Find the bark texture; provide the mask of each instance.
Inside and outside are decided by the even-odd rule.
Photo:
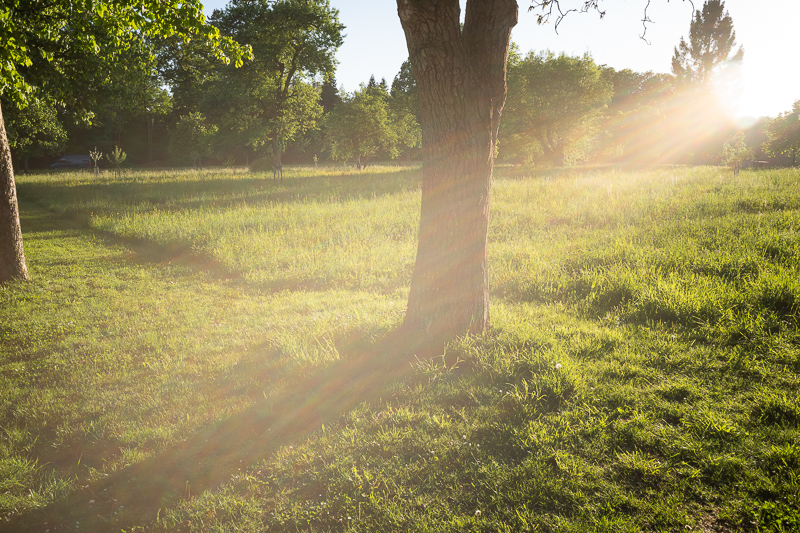
[[[412,67],[419,87],[422,121],[423,178],[419,241],[404,328],[439,343],[462,335],[483,333],[489,324],[489,297],[487,245],[490,196],[495,144],[506,93],[506,64],[511,30],[518,20],[516,0],[468,0],[463,28],[460,24],[459,0],[397,0],[399,16],[405,33]]]
[[[1,107],[0,110],[0,283],[18,279],[29,279],[25,260],[13,168],[9,143],[5,127]]]

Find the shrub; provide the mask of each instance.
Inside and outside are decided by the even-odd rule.
[[[273,165],[271,159],[267,157],[261,157],[256,159],[250,164],[249,169],[250,172],[271,172],[273,169]]]

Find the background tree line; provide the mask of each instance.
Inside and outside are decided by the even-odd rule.
[[[420,108],[417,86],[408,61],[404,63],[391,85],[373,78],[350,94],[336,87],[334,53],[344,41],[338,11],[325,2],[232,0],[224,10],[216,10],[208,19],[225,36],[252,48],[254,57],[240,68],[217,61],[210,45],[168,37],[149,37],[131,43],[116,62],[88,62],[85,66],[98,83],[90,83],[93,104],[87,109],[42,98],[25,107],[4,96],[2,102],[14,163],[18,170],[45,166],[64,153],[83,153],[94,146],[107,153],[119,145],[126,151],[130,165],[248,165],[259,159],[269,168],[280,168],[284,159],[294,163],[333,160],[361,166],[371,160],[420,159]],[[795,165],[800,141],[799,102],[789,111],[775,118],[762,117],[745,129],[739,128],[711,95],[708,86],[729,83],[727,90],[736,90],[731,72],[743,61],[743,48],[736,49],[734,26],[722,2],[707,1],[691,23],[689,38],[676,45],[671,74],[617,70],[596,63],[588,52],[578,58],[546,51],[523,54],[512,44],[507,67],[508,94],[496,152],[501,162],[551,165],[616,163],[642,165],[670,163],[725,164],[735,143],[744,143],[752,159]]]
[[[285,154],[292,162],[332,159],[363,164],[370,158],[412,157],[420,142],[419,113],[414,97],[415,86],[408,64],[404,66],[391,88],[372,79],[352,94],[335,87],[335,52],[342,43],[344,26],[327,0],[270,2],[233,0],[222,10],[215,10],[208,20],[221,34],[251,48],[253,58],[240,67],[217,61],[210,44],[167,36],[144,38],[122,52],[119,60],[102,68],[119,71],[90,86],[95,94],[88,115],[44,98],[29,106],[19,105],[4,97],[12,154],[18,169],[25,170],[31,165],[44,166],[63,153],[82,153],[95,146],[106,153],[121,145],[132,165],[201,165],[206,163],[246,165],[262,157],[279,169]]]
[[[788,112],[774,118],[762,117],[745,128],[739,127],[721,102],[738,90],[736,74],[744,59],[744,48],[737,49],[733,22],[721,0],[707,0],[696,14],[690,26],[689,41],[682,38],[674,52],[671,74],[640,73],[625,69],[618,71],[595,63],[590,54],[579,57],[557,56],[551,52],[531,53],[523,57],[512,47],[508,64],[508,95],[501,129],[499,154],[506,161],[557,165],[613,163],[641,165],[664,164],[725,164],[747,160],[769,160],[773,163],[794,165],[800,141],[798,118],[799,102]]]

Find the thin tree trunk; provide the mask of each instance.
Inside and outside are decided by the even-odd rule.
[[[468,0],[463,31],[459,24],[459,0],[397,0],[400,19],[405,33],[412,65],[418,85],[422,111],[423,180],[419,241],[404,327],[425,339],[431,349],[458,336],[483,333],[489,325],[489,299],[487,247],[490,193],[496,138],[506,93],[505,70],[511,29],[517,22],[517,3],[513,0]]]
[[[148,165],[152,165],[153,155],[153,140],[154,118],[149,116],[147,119],[147,125],[148,147]]]
[[[273,139],[272,164],[273,162],[273,180],[280,176],[280,180],[282,183],[282,162],[281,158],[283,149],[282,143],[280,138],[277,134]]]
[[[7,136],[2,113],[0,108],[0,284],[15,279],[29,279],[24,253],[15,182],[9,142]]]

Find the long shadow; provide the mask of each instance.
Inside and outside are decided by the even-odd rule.
[[[73,199],[114,198],[121,206],[142,205],[155,209],[194,209],[206,207],[223,208],[268,203],[336,202],[346,200],[357,200],[396,194],[419,188],[419,172],[414,170],[404,170],[400,172],[390,172],[362,177],[346,174],[335,176],[315,176],[288,178],[282,182],[257,177],[219,178],[153,181],[131,180],[86,179],[81,183],[64,184],[59,182],[39,181],[17,183],[18,196],[28,201],[56,202],[63,205]]]
[[[340,360],[326,367],[304,372],[286,372],[279,361],[265,361],[252,371],[269,373],[258,380],[263,386],[272,388],[267,395],[245,410],[198,432],[143,461],[118,471],[68,494],[44,507],[0,522],[0,531],[73,531],[78,526],[80,531],[116,531],[154,522],[159,510],[173,507],[182,498],[199,494],[228,481],[234,473],[269,457],[281,447],[300,442],[325,424],[330,425],[354,407],[364,402],[375,403],[387,398],[396,382],[409,378],[414,372],[412,364],[415,354],[429,353],[430,339],[425,342],[400,329],[369,345],[357,341],[339,348]],[[39,238],[53,231],[72,233],[85,231],[80,222],[64,216],[57,216],[40,208],[23,212],[23,224],[26,234],[42,233]],[[129,259],[144,262],[161,262],[165,250],[148,252],[147,242],[131,249]],[[184,260],[198,270],[206,270],[225,278],[236,277],[236,273],[226,271],[217,265],[188,257]],[[81,452],[88,463],[109,456],[103,442],[70,452]],[[105,235],[106,240],[126,245],[115,235]],[[268,359],[268,350],[260,351]],[[53,467],[58,458],[51,457]]]
[[[74,211],[55,213],[53,205],[69,205],[71,199],[113,198],[119,205],[111,210],[121,210],[135,206],[151,206],[155,209],[182,210],[212,207],[222,209],[245,205],[272,203],[337,202],[391,195],[418,188],[419,171],[413,169],[370,175],[364,179],[353,175],[299,177],[288,179],[283,183],[263,178],[253,177],[232,179],[220,178],[162,181],[113,181],[88,178],[83,183],[67,185],[56,182],[24,182],[17,185],[20,203],[32,204],[49,212],[51,217],[70,223],[70,227],[92,232],[109,243],[126,246],[132,253],[126,259],[143,263],[178,264],[207,272],[216,279],[244,282],[242,273],[232,270],[211,255],[182,243],[159,244],[146,239],[128,237],[92,228],[86,212]],[[277,279],[252,285],[254,289],[270,292],[324,290],[333,287],[314,279]],[[22,229],[27,232],[32,228],[26,226]]]
[[[154,522],[160,510],[172,507],[182,499],[212,489],[229,480],[233,474],[268,457],[281,447],[300,442],[309,436],[324,423],[330,424],[359,404],[379,402],[391,393],[391,384],[409,378],[414,372],[412,361],[416,348],[403,331],[399,329],[373,345],[342,354],[339,362],[305,375],[286,376],[280,389],[266,399],[227,419],[197,432],[187,439],[149,458],[84,487],[49,505],[0,524],[0,531],[65,531],[77,528],[81,531],[115,531]]]

